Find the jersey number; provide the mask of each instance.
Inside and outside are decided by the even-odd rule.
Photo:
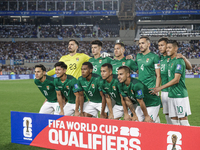
[[[74,70],[78,67],[76,67],[76,63],[72,64],[69,65],[70,70]]]
[[[88,91],[89,96],[91,96],[92,98],[93,95],[91,91]]]
[[[141,68],[142,71],[144,71],[144,65],[142,64],[140,68]]]
[[[45,96],[48,96],[48,94],[46,90],[43,90]]]

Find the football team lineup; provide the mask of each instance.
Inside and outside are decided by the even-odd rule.
[[[69,40],[68,46],[69,54],[61,57],[59,61],[54,66],[54,68],[46,73],[46,68],[42,65],[35,65],[35,83],[46,98],[45,102],[38,113],[57,114],[70,116],[97,117],[100,112],[100,118],[117,119],[123,118],[125,120],[152,122],[160,123],[159,112],[161,106],[167,122],[167,124],[185,125],[188,126],[190,125],[187,117],[191,114],[189,99],[187,90],[185,84],[185,70],[193,68],[190,63],[182,54],[177,54],[178,46],[177,41],[166,38],[160,38],[158,41],[158,48],[161,54],[161,57],[151,52],[149,48],[151,43],[149,37],[143,35],[139,40],[140,53],[138,53],[135,60],[132,60],[130,55],[125,58],[125,45],[119,42],[114,45],[114,59],[107,57],[101,57],[101,52],[103,43],[98,40],[91,41],[91,50],[94,57],[92,58],[85,54],[81,53],[77,53],[79,46],[79,42],[74,39]],[[132,78],[130,76],[132,71],[138,73],[138,79]],[[56,74],[57,78],[49,77]],[[161,100],[159,94],[160,90],[161,92]]]

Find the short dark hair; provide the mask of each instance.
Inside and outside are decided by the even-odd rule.
[[[148,40],[150,43],[150,38],[147,36],[141,36],[140,39],[145,38],[147,42]]]
[[[178,42],[175,40],[168,40],[167,44],[172,44],[174,46],[178,47]]]
[[[79,48],[79,42],[78,41],[74,39],[70,39],[69,42],[72,41],[74,41]]]
[[[130,68],[126,66],[121,66],[117,69],[119,70],[124,69],[126,73],[129,73],[130,75]]]
[[[58,62],[54,65],[55,69],[58,65],[59,66],[64,69],[67,69],[67,66],[64,62],[60,61],[62,62]]]
[[[35,65],[35,68],[41,68],[42,71],[46,71],[46,67],[44,65],[40,64],[39,65]]]
[[[162,41],[166,42],[167,43],[169,39],[166,37],[162,37],[164,38],[160,38],[158,41],[158,43]]]
[[[103,43],[99,40],[95,40],[91,42],[91,45],[97,45],[101,47],[102,47]]]
[[[125,48],[125,44],[121,42],[119,43],[115,43],[115,45],[119,45],[124,48]]]
[[[113,69],[112,65],[110,63],[106,63],[101,66],[103,67],[108,67],[108,69],[112,71]]]
[[[89,69],[93,69],[93,67],[92,63],[88,62],[85,62],[81,65],[84,66],[82,65],[87,65]]]

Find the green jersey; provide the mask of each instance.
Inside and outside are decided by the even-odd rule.
[[[161,81],[161,85],[163,85],[167,83],[168,83],[168,63],[170,59],[170,56],[165,56],[161,55],[160,58],[161,59],[160,62],[160,69]],[[163,92],[168,92],[168,88],[164,88],[166,89],[162,89]]]
[[[92,79],[91,77],[90,81],[87,81],[85,77],[84,79],[81,75],[81,78],[80,76],[78,80],[83,91],[85,91],[85,93],[88,99],[92,102],[96,103],[100,103],[102,102],[102,98],[100,94],[100,92],[101,90],[99,85],[100,77],[99,75],[93,73],[92,75]]]
[[[102,65],[106,63],[109,63],[113,60],[109,57],[105,57],[105,58],[100,57],[96,59],[94,58],[89,59],[89,62],[91,62],[93,66],[93,73],[95,73],[99,75],[101,75],[101,71],[100,70]]]
[[[148,87],[139,80],[134,78],[131,78],[131,81],[128,87],[123,83],[121,83],[119,84],[119,88],[120,92],[123,97],[129,97],[130,100],[135,104],[135,103],[140,104],[137,101],[137,99],[142,99],[142,97],[144,102],[146,106],[146,107],[157,106],[159,105],[161,101],[159,97],[157,95],[153,95],[149,93],[150,89],[149,91]]]
[[[46,98],[48,102],[57,102],[57,95],[55,89],[54,82],[54,78],[50,76],[46,75],[46,78],[44,82],[40,82],[40,80],[36,79],[35,78],[34,82],[42,93]]]
[[[113,67],[113,74],[117,74],[118,72],[118,68],[121,66],[128,66],[132,71],[136,72],[138,69],[136,64],[134,60],[130,59],[126,59],[125,57],[120,60],[112,60],[111,63]]]
[[[136,62],[138,66],[139,73],[139,77],[138,79],[144,83],[148,88],[154,88],[156,85],[156,74],[155,69],[159,69],[160,67],[160,60],[159,56],[153,53],[154,52],[149,52],[148,54],[144,55],[142,53],[138,53],[136,57]]]
[[[111,82],[109,83],[105,80],[101,80],[100,84],[100,88],[101,88],[104,94],[108,94],[109,95],[111,99],[115,100],[117,105],[122,105],[121,103],[121,99],[119,91],[118,86],[119,83],[117,79],[117,75],[113,75],[113,78]]]
[[[168,64],[168,80],[170,81],[174,79],[175,75],[175,73],[181,74],[181,79],[180,77],[179,83],[176,84],[168,88],[168,97],[173,98],[183,98],[188,96],[188,94],[185,84],[185,67],[186,69],[185,63],[183,59],[176,59],[176,57],[172,59],[171,58]]]
[[[67,75],[67,77],[65,81],[63,82],[65,83],[62,83],[60,78],[56,78],[54,82],[56,92],[57,91],[61,91],[61,92],[65,97],[68,101],[68,103],[75,104],[76,96],[75,97],[74,93],[81,91],[80,85],[78,84],[78,80],[72,76],[71,75]]]

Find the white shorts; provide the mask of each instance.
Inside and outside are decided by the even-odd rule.
[[[54,114],[59,115],[60,111],[60,107],[58,102],[54,102],[56,103],[46,101],[42,106],[40,109],[39,113],[48,114]]]
[[[168,92],[161,92],[161,99],[163,107],[163,114],[168,114],[169,112],[169,101]]]
[[[75,110],[76,104],[66,103],[63,109],[64,111],[64,115],[68,116],[72,116],[74,114]]]
[[[114,119],[123,117],[124,113],[123,106],[118,105],[114,105],[113,110]]]
[[[152,121],[155,121],[158,115],[159,109],[160,109],[160,105],[157,106],[147,107],[147,111],[149,116],[154,120]],[[140,106],[137,106],[136,110],[136,114],[137,116],[139,121],[144,121],[145,117],[142,110]]]
[[[181,118],[185,117],[189,115],[191,115],[191,113],[189,99],[190,98],[186,97],[184,98],[169,98],[169,117],[176,117]]]
[[[96,103],[89,101],[87,105],[84,110],[84,112],[90,114],[95,117],[97,117],[99,111],[101,114],[102,104],[103,103]],[[106,106],[105,111],[106,112],[108,112],[108,108]]]

